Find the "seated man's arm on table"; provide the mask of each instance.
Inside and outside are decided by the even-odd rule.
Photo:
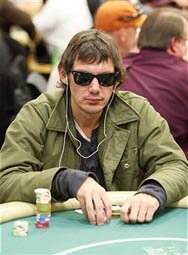
[[[76,197],[80,203],[81,208],[91,224],[95,224],[100,225],[105,223],[103,222],[109,222],[112,214],[111,208],[111,204],[107,196],[105,189],[97,182],[97,178],[95,174],[91,172],[86,172],[78,170],[70,169],[58,172],[55,177],[52,184],[52,195],[54,199],[61,200],[66,200],[73,197]],[[105,221],[104,218],[104,211],[105,213]]]
[[[121,219],[126,223],[132,222],[133,223],[140,222],[138,223],[147,222],[152,221],[154,214],[161,211],[165,208],[166,200],[166,192],[158,182],[154,180],[150,180],[143,184],[134,196],[126,200],[121,209]]]

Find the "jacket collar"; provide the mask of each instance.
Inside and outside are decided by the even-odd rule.
[[[120,92],[120,91],[115,93],[114,99],[109,109],[109,115],[112,122],[117,126],[138,120],[140,117],[139,113],[133,108],[129,102],[130,101],[133,94],[128,92]],[[65,132],[66,126],[66,121],[65,114],[66,116],[65,97],[65,92],[64,94],[63,90],[61,95],[58,99],[52,112],[48,122],[47,125],[47,129],[61,132]],[[70,125],[72,125],[73,121],[69,119]],[[71,113],[69,109],[69,116],[73,115]]]
[[[120,125],[132,122],[137,120],[140,119],[140,115],[134,108],[131,104],[132,98],[136,97],[135,96],[135,94],[129,92],[121,91],[117,91],[115,94],[115,96],[111,106],[109,110],[110,114],[111,121],[115,123],[113,124]]]
[[[66,117],[65,119],[66,113],[65,97],[65,93],[62,89],[61,94],[62,95],[58,98],[52,111],[48,122],[47,125],[47,129],[56,131],[65,132],[66,126]]]

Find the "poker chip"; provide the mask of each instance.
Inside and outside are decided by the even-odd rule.
[[[51,193],[49,189],[42,188],[39,188],[34,190],[35,194],[36,192],[36,210],[37,208],[36,221],[35,226],[38,228],[48,228],[50,222],[51,212]]]
[[[120,206],[118,205],[112,205],[112,216],[120,216]],[[107,211],[103,210],[103,220],[105,223],[106,219],[106,212]],[[83,214],[83,211],[80,209],[79,209],[74,210],[78,213]]]
[[[116,205],[112,205],[112,216],[119,216],[120,214],[120,206]]]
[[[105,223],[107,219],[106,214],[105,208],[103,211],[103,222]],[[82,209],[76,209],[75,211],[80,214],[84,214],[83,213]],[[94,213],[96,214],[95,210]]]
[[[28,234],[29,225],[27,221],[16,221],[15,223],[14,221],[13,230],[13,235],[16,236],[27,236]]]

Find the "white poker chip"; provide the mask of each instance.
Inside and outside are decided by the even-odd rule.
[[[106,217],[106,213],[104,209],[103,212],[103,222],[106,222],[107,218]],[[76,209],[75,211],[80,214],[84,214],[83,213],[82,209]],[[94,212],[95,214],[97,213],[95,212]]]
[[[120,206],[116,205],[112,205],[112,215],[115,216],[119,216],[120,214]]]
[[[74,211],[80,214],[84,214],[83,213],[82,209],[77,209]]]
[[[27,221],[16,221],[15,223],[14,221],[13,230],[13,235],[16,236],[26,236],[28,235],[29,225]]]
[[[120,206],[118,205],[112,205],[112,215],[115,216],[119,216],[120,214]],[[76,213],[83,214],[83,211],[80,209],[78,209],[74,211],[78,212]],[[103,213],[104,221],[106,221],[106,214],[104,209],[104,215]]]

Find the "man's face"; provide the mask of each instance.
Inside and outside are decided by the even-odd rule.
[[[107,104],[112,94],[113,89],[115,88],[115,84],[111,86],[107,87],[101,86],[98,81],[96,77],[88,85],[84,86],[78,85],[74,80],[73,74],[71,72],[68,76],[68,78],[71,94],[71,102],[72,110],[74,118],[78,119],[78,118],[100,116],[104,108]],[[104,73],[114,73],[114,66],[110,60],[106,62],[98,63],[94,63],[90,64],[76,60],[73,66],[72,71],[78,71],[87,72],[96,75]]]
[[[136,51],[137,53],[137,39],[138,35],[137,32],[138,30],[134,27],[125,27],[127,28],[122,28],[118,30],[114,31],[110,33],[109,33],[113,38],[114,39],[122,57],[126,56],[129,52]]]

